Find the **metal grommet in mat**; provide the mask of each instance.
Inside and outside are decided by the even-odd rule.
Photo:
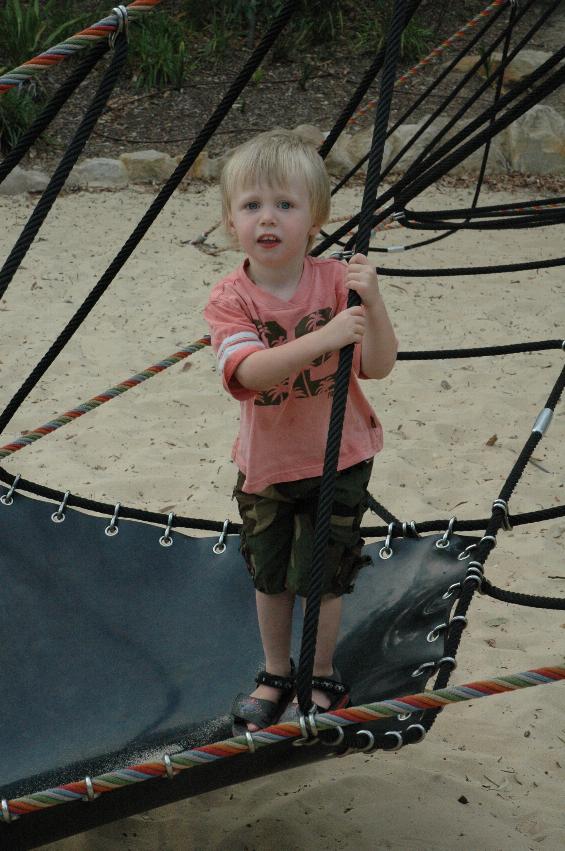
[[[215,554],[221,554],[225,552],[226,548],[225,539],[227,535],[227,531],[229,523],[229,519],[225,519],[223,526],[222,531],[218,540],[213,546],[212,549]]]
[[[107,536],[111,537],[117,535],[119,531],[118,522],[118,516],[121,505],[122,504],[118,502],[115,507],[113,515],[110,522],[108,526],[106,526],[104,531]]]
[[[70,495],[70,491],[66,491],[60,504],[57,510],[51,514],[51,520],[55,523],[62,523],[65,519],[65,510],[68,499]]]
[[[13,497],[21,476],[20,474],[17,474],[14,479],[12,484],[8,490],[7,493],[0,496],[0,501],[3,505],[8,506],[12,505],[13,501]]]
[[[173,523],[174,513],[169,513],[165,530],[164,534],[159,538],[159,544],[164,547],[170,547],[173,543],[173,539],[171,535],[171,530]]]

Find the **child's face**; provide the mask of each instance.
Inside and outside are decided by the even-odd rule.
[[[242,249],[256,267],[275,268],[293,267],[298,259],[303,260],[309,238],[319,232],[319,226],[313,222],[308,192],[303,182],[298,178],[290,178],[285,187],[271,187],[266,184],[260,184],[236,191],[231,202],[230,230],[237,238]]]

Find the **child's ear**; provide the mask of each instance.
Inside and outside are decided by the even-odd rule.
[[[309,230],[308,233],[310,237],[314,237],[315,236],[319,233],[321,229],[321,225],[319,224],[313,224]]]

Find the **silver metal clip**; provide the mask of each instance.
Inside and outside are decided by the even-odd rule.
[[[1,812],[3,821],[8,824],[18,819],[21,816],[10,813],[9,806],[7,799],[3,798],[1,800]]]
[[[66,491],[60,504],[56,512],[52,512],[51,519],[54,523],[62,523],[65,519],[65,510],[68,499],[70,495],[70,491]]]
[[[171,535],[171,530],[173,523],[174,514],[169,512],[168,516],[166,528],[164,534],[159,538],[159,542],[161,546],[168,547],[173,545],[173,539]]]
[[[100,796],[101,793],[96,793],[94,789],[91,777],[87,775],[85,778],[86,794],[83,798],[84,801],[92,802],[93,801]]]
[[[227,531],[229,523],[229,519],[225,519],[223,526],[222,531],[218,540],[212,547],[214,554],[221,554],[225,552],[226,548],[225,539],[227,535]]]
[[[451,538],[453,533],[453,529],[457,518],[454,516],[449,520],[448,527],[442,538],[438,539],[435,544],[436,548],[441,549],[449,547]]]
[[[502,499],[498,498],[493,501],[492,506],[493,513],[497,508],[503,512],[503,527],[505,531],[511,531],[512,529],[509,517],[508,503]]]
[[[112,8],[112,13],[117,17],[117,25],[115,30],[111,34],[109,38],[109,43],[112,48],[114,48],[118,35],[124,33],[127,40],[128,36],[128,32],[129,24],[127,7],[123,5]]]
[[[168,779],[172,780],[175,776],[174,770],[172,764],[171,759],[169,754],[164,754],[163,761]]]
[[[0,502],[5,505],[8,506],[12,505],[13,501],[13,495],[16,489],[20,479],[22,475],[17,474],[13,481],[13,482],[6,494],[0,495]]]
[[[117,535],[119,531],[118,524],[118,516],[121,505],[119,501],[115,507],[114,512],[109,525],[105,527],[105,534],[110,537]]]
[[[379,550],[379,557],[385,560],[390,558],[393,554],[393,550],[391,546],[391,543],[394,526],[394,522],[391,522],[388,526],[388,530],[387,535],[384,546]]]

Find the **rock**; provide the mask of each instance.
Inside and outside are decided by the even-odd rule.
[[[92,158],[85,160],[74,168],[69,179],[71,183],[81,188],[93,187],[116,188],[127,186],[128,182],[128,173],[124,164],[121,160],[106,158]]]
[[[130,153],[121,154],[120,159],[126,169],[129,180],[133,182],[141,182],[164,181],[169,177],[176,167],[176,160],[165,153],[153,150],[143,150]]]
[[[513,85],[529,75],[551,57],[553,53],[531,49],[523,49],[518,54],[509,64],[504,73],[504,85]],[[498,67],[502,59],[502,53],[494,52],[492,58],[491,69],[494,70]]]
[[[357,162],[351,155],[349,149],[349,144],[352,138],[343,132],[335,143],[325,159],[325,162],[328,172],[336,177],[342,177],[352,169]]]
[[[15,195],[27,192],[40,192],[45,189],[49,181],[48,175],[41,171],[36,169],[26,170],[17,165],[0,185],[0,194],[5,195]]]
[[[373,127],[368,127],[360,130],[349,138],[347,145],[349,155],[353,159],[354,165],[358,162],[367,154],[370,149],[373,133]],[[399,149],[398,141],[393,133],[390,138],[386,140],[384,149],[382,167],[386,168],[393,157]],[[367,169],[367,161],[359,168],[359,173],[366,173]]]
[[[551,57],[552,53],[531,49],[523,49],[518,54],[509,64],[505,70],[503,82],[505,86],[512,86],[530,74]],[[480,65],[477,72],[480,77],[485,78],[494,72],[502,60],[502,53],[495,51],[490,57],[486,58],[485,62]],[[468,72],[481,58],[478,54],[473,54],[463,57],[455,66],[454,71],[464,74]]]
[[[507,130],[507,154],[511,170],[533,174],[544,174],[565,175],[565,119],[554,108],[547,105],[538,104],[514,122]]]
[[[43,192],[49,183],[50,176],[38,169],[31,169],[26,171],[26,177],[27,191],[32,192]]]

